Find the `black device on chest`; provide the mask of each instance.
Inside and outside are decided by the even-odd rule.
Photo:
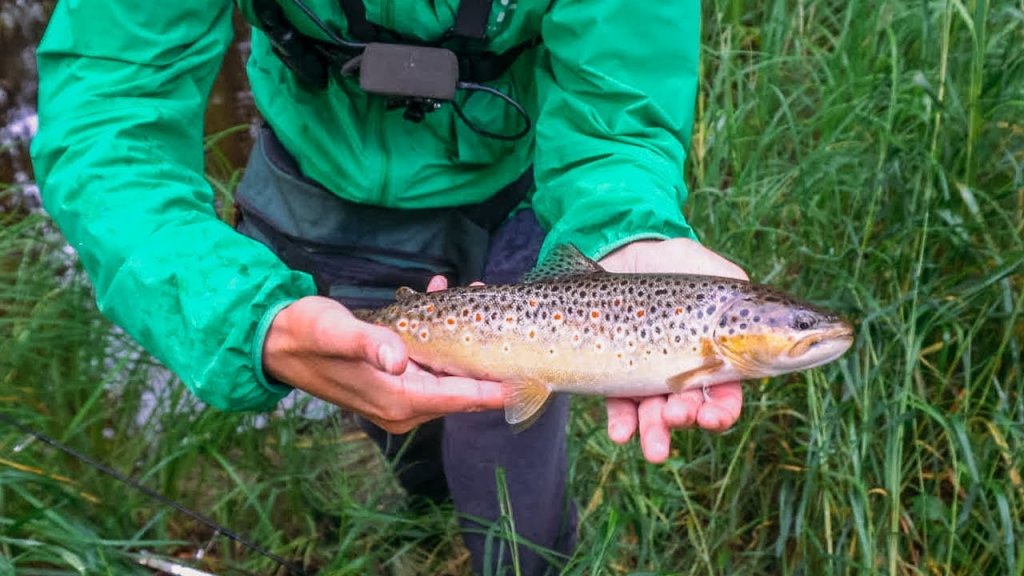
[[[323,23],[302,0],[290,0],[329,40],[325,41],[302,34],[288,21],[276,0],[251,0],[260,29],[269,37],[273,51],[308,89],[321,90],[327,87],[331,74],[341,81],[345,78],[357,78],[362,91],[386,98],[390,109],[403,109],[405,119],[419,123],[430,112],[450,101],[458,117],[474,131],[484,136],[505,140],[515,140],[527,135],[532,125],[524,108],[512,97],[483,83],[497,80],[523,51],[539,44],[539,38],[532,39],[500,54],[485,49],[486,32],[492,4],[491,0],[461,0],[454,24],[439,40],[424,42],[406,37],[366,20],[364,0],[338,0],[348,22],[348,33],[354,40],[343,38]],[[455,99],[458,90],[471,93],[482,92],[495,96],[516,110],[523,120],[523,128],[512,134],[495,133],[477,126],[465,116]]]

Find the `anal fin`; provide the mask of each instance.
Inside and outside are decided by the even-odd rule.
[[[505,382],[504,389],[505,419],[512,426],[515,432],[521,432],[534,423],[543,413],[552,398],[551,389],[544,383],[533,379],[520,382]]]
[[[725,363],[719,358],[707,358],[704,363],[696,368],[681,373],[668,378],[667,383],[670,390],[675,393],[699,386],[707,386],[711,378]]]

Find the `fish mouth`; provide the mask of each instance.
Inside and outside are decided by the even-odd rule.
[[[825,364],[839,357],[853,344],[853,328],[845,323],[821,330],[797,340],[786,353],[787,358],[799,365],[801,369],[811,368]]]

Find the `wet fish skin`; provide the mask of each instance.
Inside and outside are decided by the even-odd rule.
[[[506,386],[506,420],[520,427],[530,424],[554,392],[621,397],[650,396],[744,379],[767,377],[818,366],[838,358],[852,343],[852,327],[837,316],[767,286],[729,278],[680,274],[611,274],[570,246],[562,246],[522,284],[459,287],[432,293],[418,293],[406,288],[399,290],[395,304],[375,311],[359,311],[361,318],[397,331],[408,345],[411,359],[438,372],[504,382]]]

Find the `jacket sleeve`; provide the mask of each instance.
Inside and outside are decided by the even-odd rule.
[[[206,403],[225,410],[271,409],[291,388],[267,382],[261,370],[263,338],[275,313],[296,298],[316,292],[310,277],[290,270],[266,248],[236,232],[215,216],[212,188],[204,178],[203,120],[208,94],[232,36],[230,0],[178,0],[174,2],[142,3],[125,0],[59,1],[38,51],[40,129],[31,149],[45,207],[78,254],[93,283],[100,310],[170,368]]]
[[[550,232],[544,246],[544,253],[557,244],[570,242],[595,259],[627,243],[646,238],[696,237],[681,212],[688,194],[682,173],[694,118],[700,37],[700,6],[698,0],[672,0],[645,2],[610,0],[587,2],[580,0],[555,0],[541,23],[546,52],[537,68],[539,107],[537,127],[535,212]]]

